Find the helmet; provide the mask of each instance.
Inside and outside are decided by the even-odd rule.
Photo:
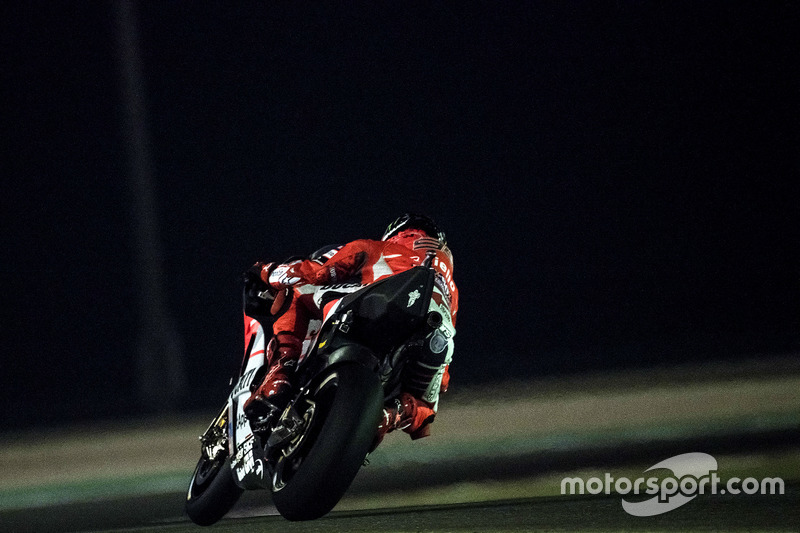
[[[425,215],[410,213],[405,213],[390,224],[380,240],[385,241],[403,231],[410,229],[416,229],[421,230],[430,236],[439,240],[446,245],[446,239],[445,234],[433,220]]]

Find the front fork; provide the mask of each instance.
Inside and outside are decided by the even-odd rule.
[[[218,416],[212,422],[205,432],[199,438],[203,456],[210,460],[216,460],[227,451],[229,454],[228,445],[229,441],[226,429],[228,419],[229,407],[227,403]]]

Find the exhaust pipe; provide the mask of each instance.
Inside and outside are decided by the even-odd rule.
[[[443,322],[443,317],[439,312],[435,311],[431,311],[427,316],[426,321],[428,325],[433,329],[438,329]]]

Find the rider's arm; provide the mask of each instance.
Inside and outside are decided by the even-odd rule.
[[[346,245],[322,266],[312,261],[304,261],[293,269],[301,279],[307,283],[322,285],[345,282],[362,268],[369,254],[370,241],[362,240],[357,240]]]
[[[312,260],[299,260],[289,264],[277,266],[270,270],[266,268],[262,273],[262,278],[273,287],[280,288],[293,285],[297,283],[306,283],[316,285],[324,285],[332,283],[338,283],[346,281],[361,269],[368,256],[369,245],[370,241],[358,240],[350,243],[341,248],[333,257],[323,264]]]

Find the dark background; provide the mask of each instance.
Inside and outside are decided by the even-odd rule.
[[[798,236],[798,3],[691,2],[449,2],[355,4],[143,2],[136,7],[168,303],[184,346],[189,390],[179,405],[185,410],[219,405],[242,346],[239,274],[251,263],[310,252],[324,244],[380,235],[386,224],[405,210],[426,211],[444,226],[455,255],[455,278],[462,296],[452,384],[685,362],[796,353],[800,346]],[[120,74],[111,2],[46,2],[0,7],[2,50],[2,294],[2,421],[5,427],[142,414],[134,377],[135,339],[140,328]]]

